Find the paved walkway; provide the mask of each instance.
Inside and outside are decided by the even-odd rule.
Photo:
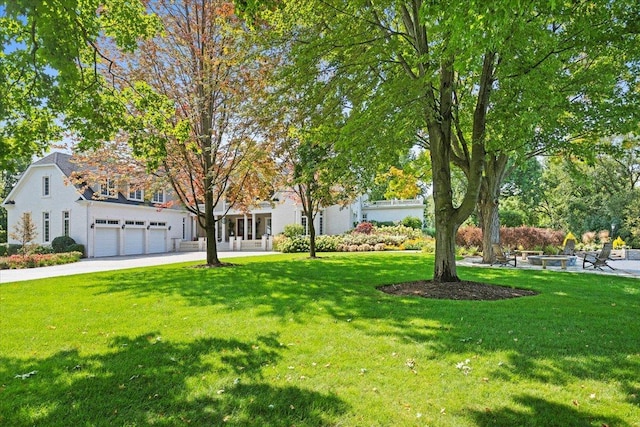
[[[83,259],[76,263],[45,267],[14,270],[0,270],[0,283],[4,283],[88,273],[176,263],[198,261],[204,261],[206,254],[202,252],[179,252],[148,255]],[[601,271],[590,269],[584,270],[579,258],[577,265],[567,267],[566,272],[592,273],[640,278],[640,261],[620,260],[609,261],[615,270],[606,269]],[[220,259],[249,256],[255,256],[272,254],[273,252],[256,251],[258,252],[219,252]],[[492,266],[480,263],[481,257],[473,257],[458,261],[458,265],[485,268]],[[531,265],[518,259],[518,269],[534,269],[542,271],[542,267]],[[548,271],[556,271],[565,272],[558,267],[548,267]]]
[[[27,269],[5,270],[0,270],[0,283],[5,283],[70,275],[123,269],[195,261],[204,261],[206,257],[205,252],[176,252],[168,253],[132,256],[126,256],[83,259],[76,263]],[[249,256],[266,255],[274,253],[272,252],[258,251],[260,252],[219,252],[219,259]]]
[[[548,266],[547,270],[551,271],[599,274],[619,276],[640,278],[640,260],[613,260],[608,263],[616,270],[611,270],[605,267],[603,271],[598,270],[582,268],[582,258],[578,257],[577,261],[575,266],[567,266],[566,271],[554,266]],[[496,265],[492,266],[485,264],[481,264],[481,257],[470,257],[457,262],[457,265],[486,268],[488,267],[499,268],[514,268],[512,267],[500,267]],[[528,269],[544,271],[541,266],[529,264],[527,261],[522,261],[518,256],[517,265],[517,269]]]

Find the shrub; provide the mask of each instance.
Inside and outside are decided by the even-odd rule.
[[[342,236],[322,235],[316,237],[316,252],[334,252],[338,251],[338,247],[342,244]]]
[[[374,245],[374,251],[384,251],[385,249],[385,244],[383,243],[378,243]]]
[[[86,257],[85,246],[81,244],[76,243],[67,247],[67,251],[65,252],[78,252],[80,253],[82,258]]]
[[[605,243],[609,242],[610,240],[610,231],[608,230],[600,230],[602,231],[598,232],[598,238],[600,242]]]
[[[14,255],[20,252],[21,246],[20,244],[3,244],[5,245],[0,245],[0,256],[7,256]]]
[[[615,249],[619,249],[625,246],[626,243],[625,242],[619,235],[613,242],[613,248]]]
[[[307,236],[295,236],[290,238],[283,235],[279,235],[274,237],[273,247],[275,251],[287,253],[309,252],[310,248],[310,238]],[[321,235],[316,237],[316,252],[333,252],[343,250],[342,245],[342,236]]]
[[[415,229],[422,229],[422,220],[419,218],[411,216],[407,216],[401,222],[401,224],[407,227]]]
[[[68,236],[58,236],[52,240],[51,245],[53,249],[54,253],[69,252],[68,248],[72,245],[76,244],[75,240]]]
[[[273,237],[273,249],[274,251],[283,252],[281,248],[283,243],[284,242],[289,239],[283,234],[278,234]]]
[[[298,224],[289,224],[284,227],[284,233],[283,231],[284,236],[289,238],[293,238],[297,236],[301,236],[305,234],[305,229],[302,225]]]
[[[531,227],[521,227],[509,228],[503,227],[500,232],[502,244],[511,247],[526,249],[551,246],[560,247],[564,238],[564,234],[562,231]]]
[[[13,269],[30,268],[55,265],[58,265],[76,262],[81,258],[82,254],[79,252],[65,252],[67,253],[51,254],[30,254],[22,255],[16,254],[0,260],[0,268],[8,268]]]
[[[358,247],[358,251],[364,252],[369,251],[370,251],[374,248],[370,245],[368,244],[364,244],[359,246]]]
[[[476,246],[482,246],[482,232],[480,228],[475,226],[465,226],[459,228],[456,237],[456,245],[465,247]]]
[[[302,236],[296,236],[291,238],[287,238],[281,242],[279,250],[284,253],[288,253],[309,252],[309,241],[308,237]]]
[[[37,254],[50,254],[54,253],[53,248],[50,246],[35,245],[32,249],[32,253]]]
[[[531,227],[502,227],[500,231],[501,243],[506,246],[514,248],[526,249],[541,248],[548,246],[553,246],[560,247],[564,237],[564,232],[555,230]],[[477,227],[468,226],[459,228],[456,238],[456,243],[458,246],[469,247],[475,246],[482,247],[482,233],[481,229]]]
[[[367,234],[371,234],[374,229],[374,227],[372,223],[368,222],[360,222],[355,228],[354,232],[358,233]]]
[[[588,232],[583,233],[582,238],[582,243],[584,243],[586,245],[592,244],[595,242],[596,234],[597,233],[593,232],[590,231]]]

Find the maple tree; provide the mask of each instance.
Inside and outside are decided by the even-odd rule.
[[[486,170],[487,156],[515,137],[500,129],[500,125],[517,126],[520,119],[527,130],[534,129],[543,102],[529,102],[536,98],[581,96],[582,91],[563,92],[563,84],[575,79],[573,88],[586,88],[589,83],[581,74],[571,72],[563,61],[569,58],[590,63],[589,49],[618,45],[623,52],[632,48],[638,26],[633,22],[634,8],[630,1],[598,2],[598,8],[589,3],[564,4],[553,1],[522,4],[516,1],[456,3],[429,2],[418,0],[372,2],[368,1],[310,1],[283,1],[275,12],[268,10],[263,14],[291,38],[291,70],[298,78],[290,80],[305,88],[305,76],[313,69],[324,69],[324,83],[343,95],[348,116],[345,127],[345,144],[360,146],[354,162],[367,161],[372,148],[403,144],[412,137],[407,149],[417,142],[429,150],[433,175],[436,239],[434,282],[459,282],[455,262],[455,237],[458,227],[475,210]],[[458,204],[454,199],[452,177],[456,167],[464,171],[464,192]],[[582,102],[576,102],[563,112],[568,115],[590,107],[586,94]],[[546,75],[554,75],[551,86],[543,86]],[[499,115],[510,115],[514,120],[499,119]],[[554,121],[549,119],[543,125],[555,126]],[[492,138],[497,134],[506,138]]]
[[[118,99],[126,107],[120,125],[135,158],[144,160],[147,170],[160,173],[186,208],[195,215],[207,238],[207,265],[221,266],[217,251],[216,226],[225,216],[214,216],[214,208],[223,204],[227,212],[233,207],[246,210],[258,200],[266,200],[272,191],[270,184],[274,173],[270,142],[262,133],[262,127],[255,109],[259,107],[271,66],[269,57],[261,56],[255,47],[254,34],[250,34],[241,20],[235,15],[233,3],[216,0],[188,0],[180,2],[160,0],[149,4],[149,9],[159,18],[163,30],[161,35],[140,42],[134,56],[121,51],[110,56],[118,58],[109,67],[109,73],[119,76],[115,84],[119,88]]]
[[[111,136],[116,129],[112,115],[119,105],[109,96],[102,96],[111,90],[110,79],[106,79],[96,70],[100,63],[107,63],[111,60],[98,45],[98,39],[108,38],[124,50],[133,51],[139,37],[153,34],[157,28],[155,17],[147,13],[143,1],[99,0],[0,0],[0,170],[15,170],[21,160],[30,160],[33,155],[40,155],[48,149],[53,141],[62,139],[67,131],[73,132],[85,139],[97,140]]]

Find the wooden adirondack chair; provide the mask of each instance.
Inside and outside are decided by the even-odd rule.
[[[492,246],[494,256],[494,260],[490,265],[498,264],[501,266],[508,266],[512,263],[514,267],[517,267],[517,255],[512,255],[508,252],[504,252],[500,244],[494,243]]]
[[[585,254],[583,261],[583,269],[588,268],[592,268],[597,269],[602,271],[605,266],[613,270],[615,269],[609,265],[607,261],[610,260],[610,256],[611,252],[613,246],[612,243],[605,243],[601,251],[596,254]]]

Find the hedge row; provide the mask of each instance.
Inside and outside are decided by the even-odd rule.
[[[561,246],[566,234],[562,231],[541,228],[520,226],[522,227],[502,227],[500,230],[500,236],[501,244],[513,248],[525,249],[544,248],[550,246]],[[482,230],[478,227],[466,226],[459,229],[456,238],[456,245],[464,247],[482,247]]]

